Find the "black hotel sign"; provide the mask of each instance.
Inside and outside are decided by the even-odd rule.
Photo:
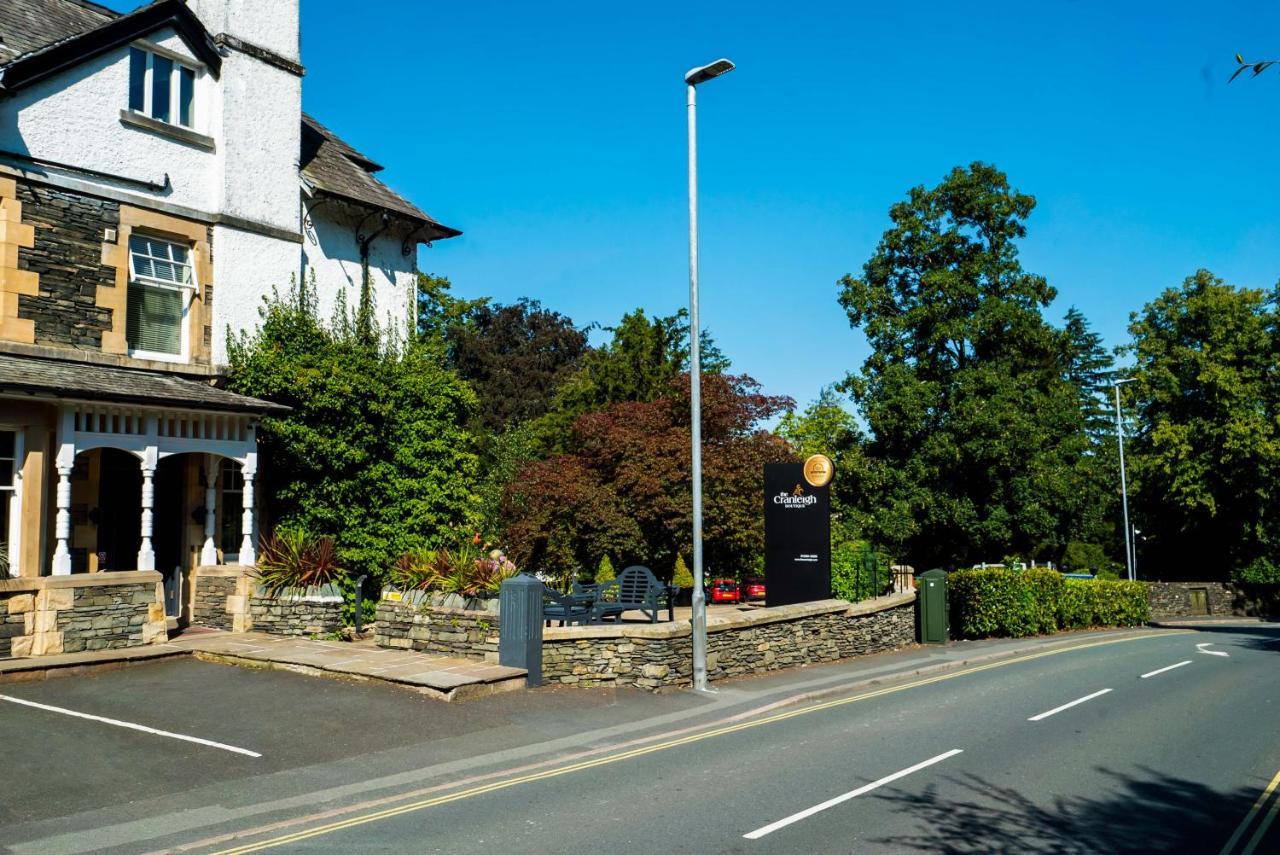
[[[797,463],[766,464],[764,468],[764,503],[767,605],[772,606],[827,599],[831,596],[830,577],[830,461],[825,477],[814,476],[812,459],[805,464]],[[813,486],[812,480],[820,481],[821,486]]]

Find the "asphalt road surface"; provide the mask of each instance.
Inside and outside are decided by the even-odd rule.
[[[305,786],[269,815],[230,816],[214,837],[208,815],[185,836],[179,814],[169,818],[173,834],[152,850],[194,844],[194,851],[395,852],[746,852],[1137,852],[1280,853],[1280,626],[1256,626],[1101,638],[1086,636],[1044,651],[925,676],[909,677],[804,705],[720,721],[694,717],[704,700],[689,693],[677,698],[627,697],[626,707],[650,739],[636,739],[619,717],[622,707],[565,694],[558,714],[539,708],[540,724],[510,741],[525,744],[535,728],[561,742],[590,716],[622,723],[613,736],[594,739],[573,757],[572,744],[546,762],[495,762],[449,782],[425,786],[410,773],[422,759],[407,748],[395,766],[398,714],[388,706],[384,744],[348,756],[336,743],[318,760],[349,763],[346,773],[399,770],[373,791],[309,798]],[[88,851],[91,828],[60,837],[51,811],[41,838],[27,824],[14,852]],[[181,751],[218,753],[214,774],[234,779],[241,764],[275,762],[283,747],[256,741],[258,759],[206,745],[182,745]],[[0,702],[0,737],[9,741],[13,711]],[[29,687],[0,687],[0,692],[38,703]],[[499,708],[475,702],[476,727]],[[654,714],[672,718],[666,733],[651,732]],[[22,715],[59,716],[38,708],[21,707]],[[170,739],[131,731],[120,739]],[[137,822],[154,822],[154,799]],[[97,721],[76,720],[75,727],[102,727]],[[236,748],[234,727],[220,732]],[[101,849],[126,838],[101,837]],[[104,775],[105,754],[90,771]],[[147,851],[135,844],[116,851]]]

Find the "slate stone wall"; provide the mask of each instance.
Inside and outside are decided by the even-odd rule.
[[[1280,614],[1280,585],[1251,585],[1216,582],[1148,582],[1148,595],[1151,617],[1155,619],[1163,619],[1195,616],[1191,607],[1191,590],[1196,589],[1206,590],[1209,616],[1269,616]]]
[[[250,623],[253,631],[288,636],[321,636],[335,634],[342,628],[342,602],[254,596],[249,601]]]
[[[730,628],[708,633],[708,673],[710,680],[766,672],[903,648],[915,643],[914,602],[870,614],[852,615],[840,612],[739,628]],[[655,639],[635,637],[567,639],[543,642],[543,680],[548,683],[556,682],[586,687],[632,685],[654,691],[692,685],[692,647],[691,636]]]
[[[167,625],[158,573],[128,571],[75,576],[0,580],[0,656],[19,658],[123,648],[167,641]]]
[[[497,662],[499,630],[499,617],[491,612],[433,607],[384,600],[379,603],[376,616],[375,642],[378,646],[412,650],[491,662]]]
[[[72,609],[58,611],[57,628],[62,635],[62,653],[123,648],[145,644],[155,638],[144,638],[144,630],[157,616],[164,621],[163,608],[157,605],[155,584],[140,583],[133,585],[117,585],[75,588]]]
[[[804,605],[746,614],[741,621],[711,628],[708,634],[708,666],[711,679],[778,670],[907,647],[916,642],[914,598],[876,611],[858,614],[845,603],[815,615]],[[670,624],[626,624],[543,631],[543,682],[586,687],[631,685],[655,691],[690,685],[692,650],[688,623]],[[496,662],[500,630],[497,616],[487,612],[448,609],[383,600],[378,606],[375,642],[380,646]],[[788,620],[789,610],[798,616]]]
[[[34,320],[35,343],[100,351],[103,332],[112,329],[111,310],[96,306],[98,287],[115,287],[115,269],[101,264],[104,230],[119,226],[119,207],[117,203],[46,186],[17,182],[17,197],[23,206],[23,222],[34,227],[34,248],[19,250],[19,268],[37,273],[39,277],[39,294],[19,296],[18,317]]]
[[[228,597],[235,595],[238,581],[236,577],[198,576],[193,599],[192,624],[227,631],[233,630],[233,616],[228,609]]]

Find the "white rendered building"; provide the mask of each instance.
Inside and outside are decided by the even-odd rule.
[[[276,407],[217,388],[226,357],[226,334],[255,327],[263,297],[297,279],[315,283],[321,314],[326,317],[340,297],[353,308],[367,295],[382,326],[406,329],[414,310],[417,244],[457,235],[378,181],[380,167],[302,111],[298,0],[160,0],[123,16],[86,0],[4,0],[0,5],[0,574],[24,577],[129,570],[159,570],[165,577],[166,607],[172,617],[182,612],[184,579],[197,564],[254,563],[257,420]]]

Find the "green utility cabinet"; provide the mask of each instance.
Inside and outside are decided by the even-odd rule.
[[[947,643],[949,639],[946,571],[939,569],[935,569],[917,575],[917,607],[919,636],[921,643]]]

